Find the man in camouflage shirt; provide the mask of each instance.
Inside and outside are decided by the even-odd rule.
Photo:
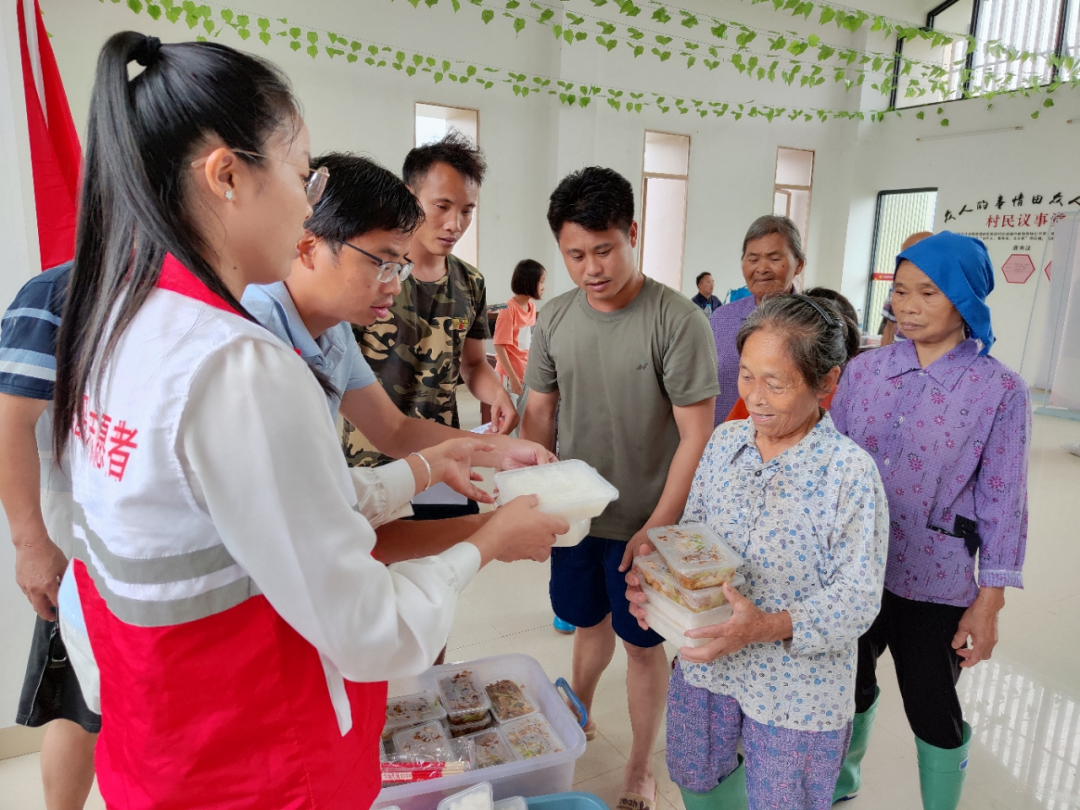
[[[482,274],[450,253],[470,225],[486,167],[480,150],[458,131],[451,131],[443,140],[411,151],[404,161],[403,178],[424,207],[425,219],[413,236],[409,253],[415,264],[388,316],[369,327],[354,329],[363,354],[394,404],[407,416],[432,420],[459,428],[456,395],[457,385],[463,380],[475,397],[492,407],[492,421],[500,433],[509,433],[517,424],[517,414],[494,369],[487,364],[484,340],[488,338],[486,288]],[[378,466],[388,461],[362,433],[346,425],[345,450],[350,466]]]

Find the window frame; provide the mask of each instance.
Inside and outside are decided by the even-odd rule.
[[[790,203],[791,199],[790,190],[807,191],[806,234],[800,234],[803,250],[806,254],[809,241],[809,229],[812,206],[813,182],[816,170],[816,149],[778,145],[776,152],[776,160],[774,166],[774,182],[773,193],[775,206],[775,193],[785,193],[788,200],[788,209],[790,213]],[[811,162],[811,169],[810,184],[806,186],[778,183],[776,180],[779,169],[779,158],[781,149],[792,151],[808,152],[812,155]]]
[[[968,72],[968,79],[962,87],[959,97],[937,101],[929,101],[900,108],[904,110],[939,105],[979,97],[979,95],[971,93],[970,73],[973,68],[975,53],[969,50],[965,58],[965,68]],[[892,84],[890,92],[888,111],[896,111],[900,83],[904,38],[898,37],[893,63],[891,77]],[[1062,57],[1065,46],[1066,24],[1071,3],[1080,3],[1080,0],[1062,0],[1055,46],[1054,56]],[[945,0],[927,13],[926,24],[919,29],[923,31],[932,31],[937,17],[956,4],[967,0]],[[979,28],[981,0],[969,0],[972,4],[972,11],[968,29],[965,35],[972,36]],[[1053,66],[1050,81],[1039,86],[1045,87],[1057,80],[1058,67]]]
[[[657,179],[681,180],[685,183],[684,196],[684,213],[682,225],[682,258],[679,268],[679,287],[674,289],[681,290],[684,276],[689,193],[689,175],[692,140],[691,134],[645,128],[643,132],[641,196],[642,203],[638,257],[638,271],[646,275],[644,266],[648,195],[648,179]],[[645,171],[645,158],[649,134],[664,135],[687,139],[687,166],[685,175]]]
[[[863,310],[864,311],[862,329],[868,334],[875,334],[871,329],[871,315],[870,310],[873,293],[874,269],[877,263],[883,198],[896,195],[926,193],[932,192],[936,194],[940,192],[940,187],[918,187],[916,188],[888,189],[877,192],[875,203],[875,215],[872,233],[872,244],[868,269],[866,299]],[[881,317],[879,312],[877,317]]]

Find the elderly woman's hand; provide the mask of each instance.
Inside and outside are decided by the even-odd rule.
[[[982,661],[990,659],[992,652],[998,640],[998,614],[1005,604],[1004,588],[983,587],[975,601],[963,614],[951,645],[963,660],[960,664],[960,668],[970,668]],[[970,637],[971,643],[970,649],[967,644]]]
[[[732,616],[722,623],[688,631],[686,635],[691,638],[712,638],[711,642],[701,647],[684,647],[679,650],[683,659],[692,663],[708,663],[722,656],[734,653],[750,644],[783,640],[792,637],[791,615],[786,611],[779,613],[767,613],[760,610],[747,598],[741,594],[728,582],[723,587],[726,598],[733,608]]]

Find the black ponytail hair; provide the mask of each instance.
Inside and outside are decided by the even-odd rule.
[[[172,254],[213,292],[246,316],[245,311],[204,257],[210,253],[190,214],[188,171],[198,149],[215,136],[237,152],[237,159],[257,165],[264,160],[239,151],[261,153],[272,135],[300,128],[300,112],[286,77],[271,63],[215,43],[188,42],[162,45],[157,38],[130,31],[112,35],[100,52],[90,108],[74,263],[58,337],[53,444],[59,459],[66,446],[73,424],[83,427],[83,399],[98,392],[102,373],[121,336],[156,285],[166,252]],[[133,60],[145,69],[129,81],[129,65]]]

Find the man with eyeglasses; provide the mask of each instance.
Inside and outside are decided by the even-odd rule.
[[[247,288],[241,302],[249,313],[287,344],[332,385],[327,397],[332,415],[339,413],[372,440],[378,451],[398,459],[451,439],[476,436],[438,422],[405,416],[379,383],[356,343],[351,325],[367,326],[386,316],[412,266],[408,253],[413,233],[424,219],[423,209],[405,184],[388,170],[363,157],[335,152],[313,160],[313,166],[330,174],[321,197],[314,205],[289,276],[284,282]],[[495,448],[490,452],[473,452],[473,464],[503,469],[547,462],[554,457],[537,444],[495,435],[482,437]],[[385,499],[363,511],[377,525],[400,515]],[[376,494],[386,467],[366,472]]]

